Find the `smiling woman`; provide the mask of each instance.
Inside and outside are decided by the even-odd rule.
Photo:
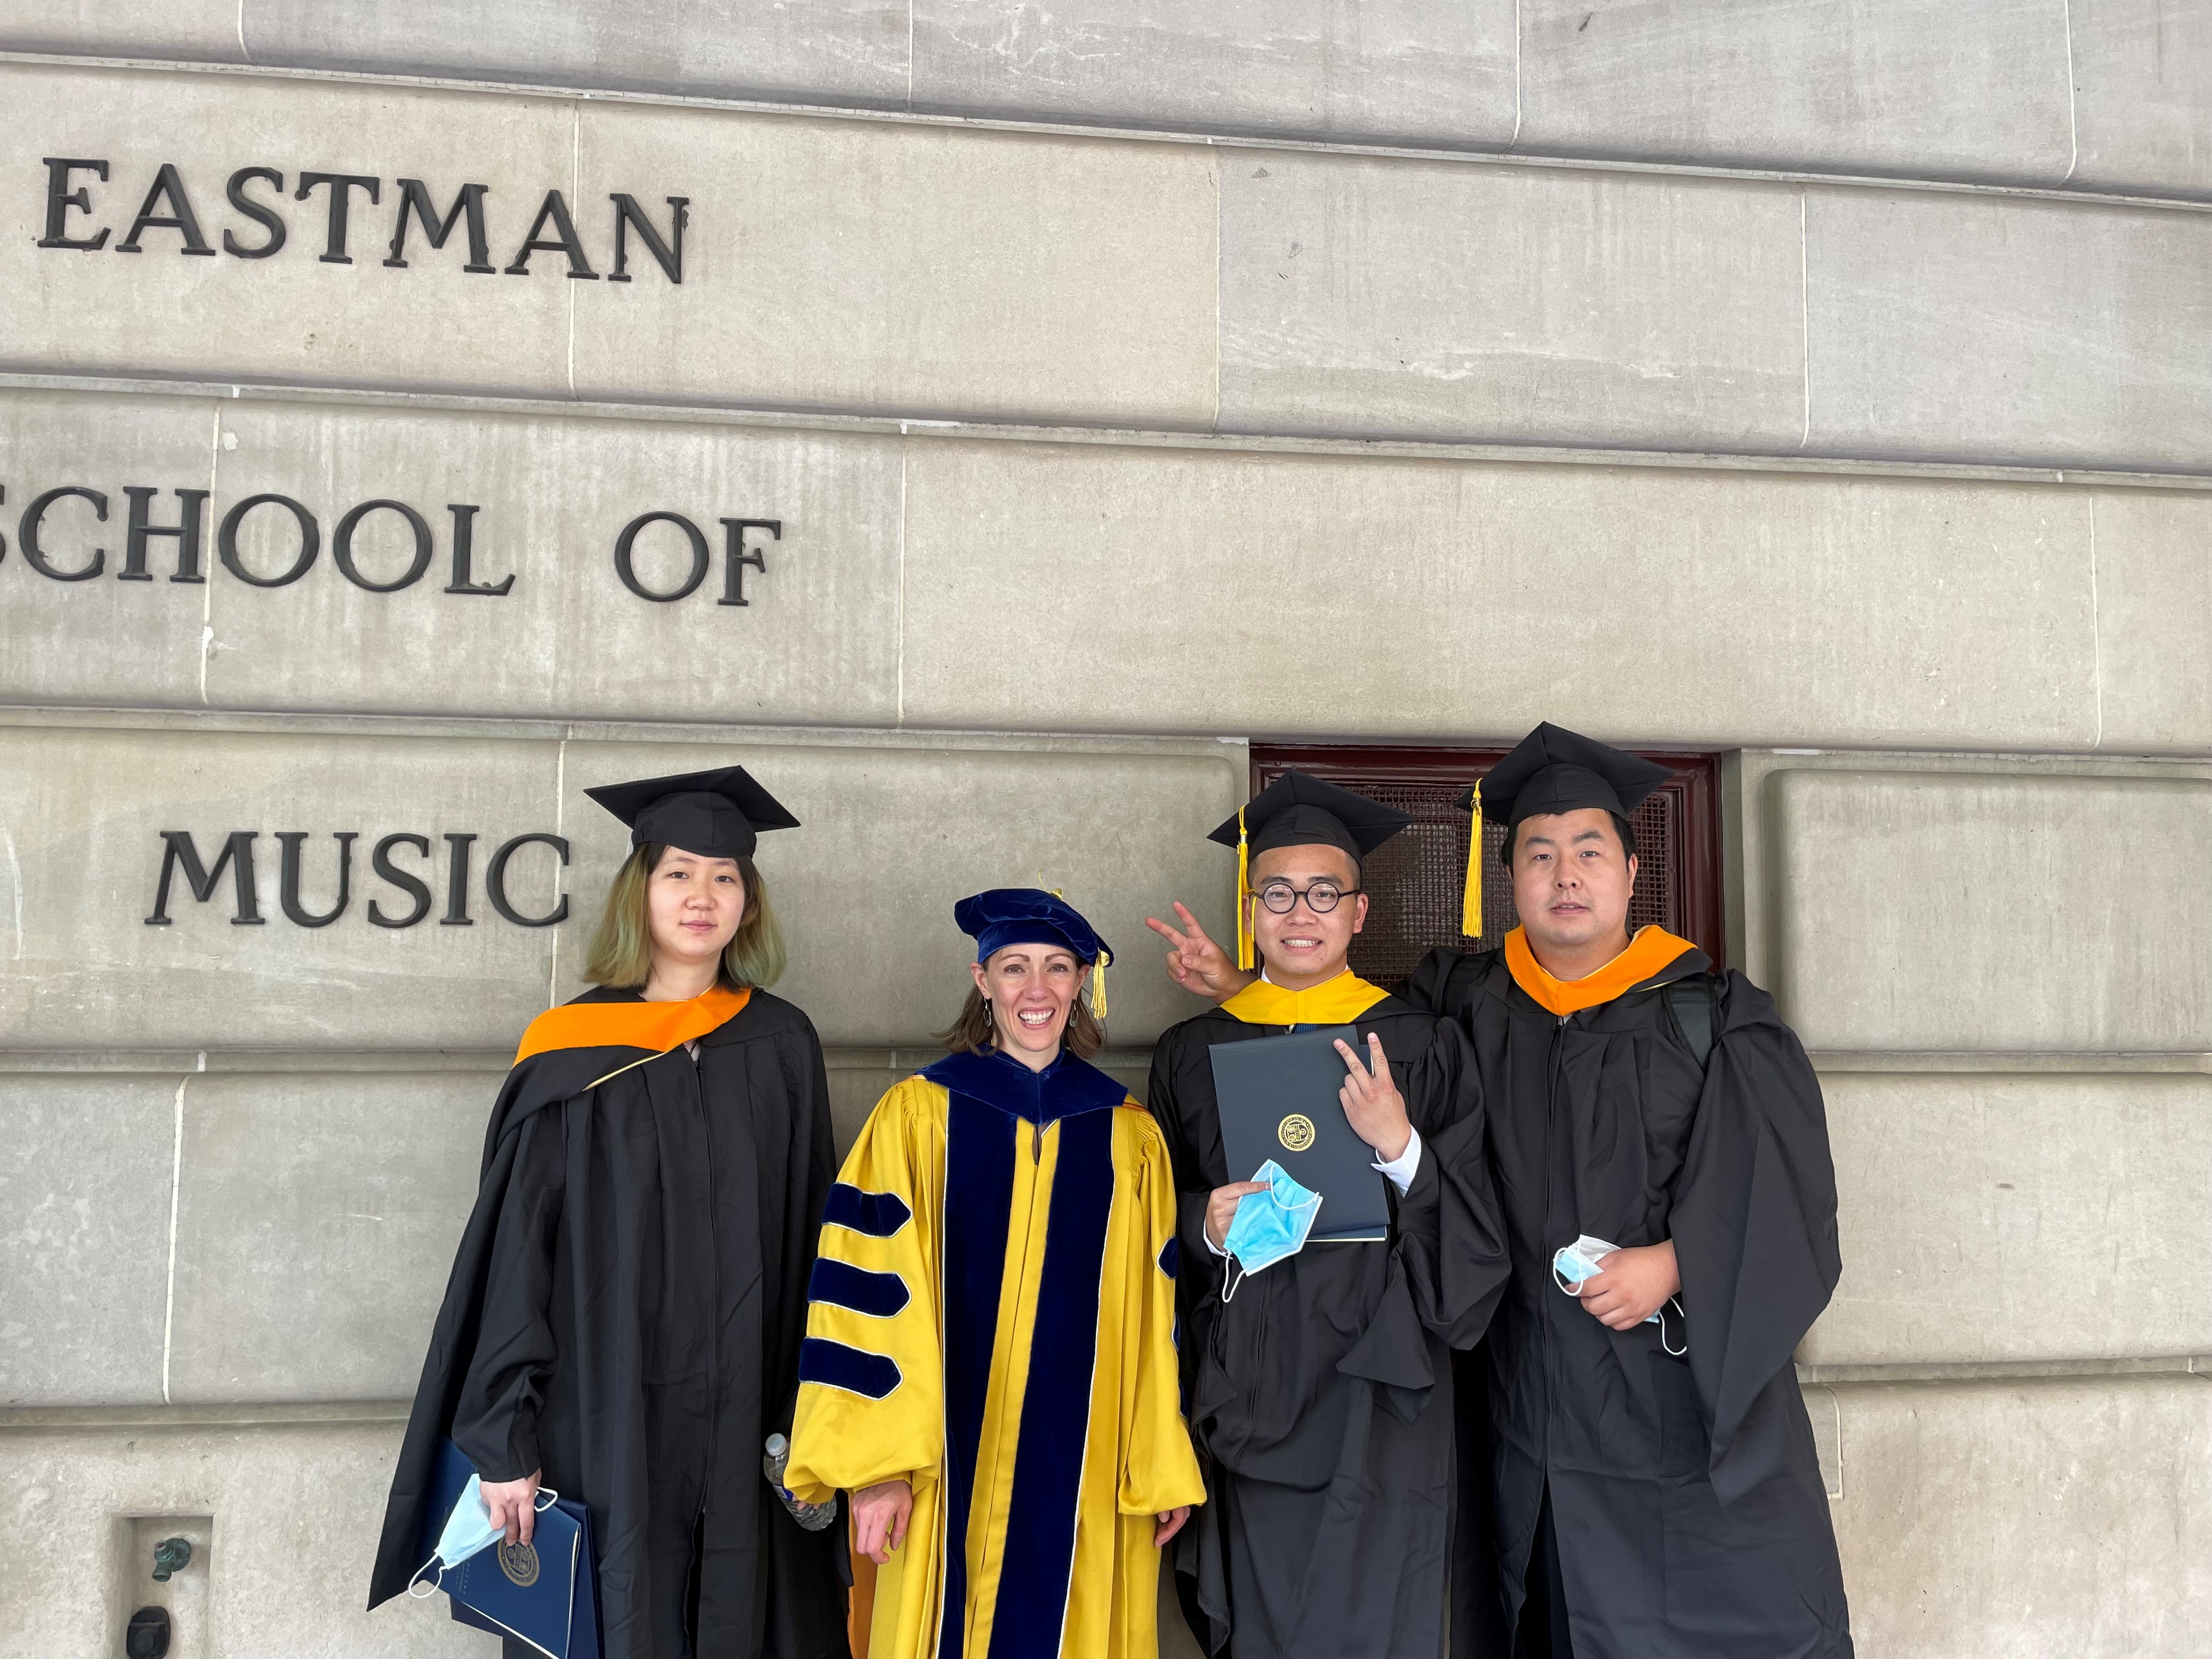
[[[959,1652],[1041,1659],[1147,1659],[1155,1650],[1158,1550],[1183,1524],[1203,1486],[1180,1409],[1174,1330],[1177,1256],[1173,1178],[1161,1132],[1121,1085],[1089,1064],[1077,1047],[1100,1040],[1082,990],[1111,952],[1079,912],[1046,891],[1002,888],[961,901],[955,921],[978,942],[967,1006],[945,1037],[948,1056],[893,1088],[873,1110],[830,1193],[799,1370],[801,1389],[786,1479],[802,1502],[851,1492],[856,1581],[853,1650],[868,1659]]]

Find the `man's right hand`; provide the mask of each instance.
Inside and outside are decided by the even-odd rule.
[[[891,1553],[904,1542],[914,1502],[910,1483],[903,1479],[896,1479],[866,1486],[852,1495],[851,1504],[854,1528],[854,1548],[879,1565],[888,1564]]]
[[[1226,1235],[1241,1200],[1250,1194],[1268,1191],[1266,1182],[1243,1182],[1229,1183],[1212,1191],[1209,1197],[1205,1225],[1205,1234],[1218,1251],[1226,1252]]]
[[[1210,937],[1192,913],[1177,901],[1173,908],[1182,926],[1180,930],[1155,918],[1147,918],[1146,925],[1171,945],[1165,962],[1170,979],[1188,990],[1218,1002],[1240,991],[1257,976],[1237,969],[1226,954]]]
[[[520,1480],[496,1483],[479,1481],[479,1490],[492,1526],[501,1529],[506,1544],[530,1543],[533,1539],[536,1511],[535,1500],[541,1485],[542,1469]]]

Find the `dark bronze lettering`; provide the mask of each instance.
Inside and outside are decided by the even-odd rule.
[[[18,539],[26,562],[42,574],[60,581],[81,581],[98,576],[105,567],[105,549],[95,549],[89,562],[74,572],[55,568],[40,543],[40,534],[45,514],[52,503],[66,497],[78,497],[93,503],[98,521],[106,522],[108,516],[107,497],[102,493],[78,486],[63,486],[42,493],[26,507],[19,524]]]
[[[281,216],[271,207],[252,201],[245,193],[246,182],[257,178],[269,181],[281,198],[285,187],[283,173],[273,168],[258,166],[240,168],[230,175],[226,190],[227,198],[233,207],[265,228],[268,236],[259,246],[250,247],[238,241],[227,227],[222,236],[224,251],[243,259],[261,259],[275,254],[285,245],[289,230]]]
[[[465,217],[470,260],[463,268],[465,272],[491,274],[496,270],[489,264],[483,201],[489,186],[474,183],[464,185],[451,207],[442,216],[438,215],[426,185],[417,179],[401,179],[396,181],[401,192],[398,211],[387,258],[382,262],[386,267],[407,268],[404,246],[410,217],[417,221],[432,249],[442,249],[458,222]]]
[[[365,191],[372,205],[380,202],[380,179],[375,177],[303,171],[300,175],[295,199],[307,201],[314,187],[329,186],[325,252],[319,257],[319,262],[352,264],[347,250],[350,194],[355,188]]]
[[[280,494],[258,494],[238,502],[225,515],[218,529],[218,552],[222,563],[237,577],[257,587],[281,587],[300,580],[313,564],[319,549],[319,527],[313,515],[301,504]],[[281,505],[293,515],[300,528],[301,545],[294,563],[282,574],[267,578],[256,575],[245,566],[238,544],[237,532],[242,521],[251,511],[267,504]]]
[[[90,170],[100,182],[109,179],[109,164],[105,159],[41,158],[48,171],[45,235],[36,243],[39,247],[92,251],[103,247],[112,233],[109,228],[101,228],[95,237],[71,238],[65,234],[67,213],[72,209],[88,214],[90,210],[88,186],[80,185],[70,191],[70,174],[76,170]]]
[[[277,832],[276,837],[283,849],[280,883],[280,903],[286,918],[301,927],[319,928],[337,921],[349,905],[351,843],[357,838],[357,832],[336,832],[333,838],[338,842],[340,853],[337,896],[332,908],[319,915],[307,909],[301,901],[301,883],[303,844],[308,838],[308,832]]]
[[[628,232],[635,228],[649,252],[672,284],[680,285],[684,238],[688,219],[688,198],[665,198],[672,210],[671,238],[665,243],[635,199],[629,194],[615,193],[610,197],[616,208],[614,265],[607,280],[623,283],[633,280],[627,273]]]
[[[147,568],[149,539],[156,537],[176,538],[178,542],[178,571],[168,579],[174,583],[201,584],[206,580],[200,568],[203,522],[208,490],[178,489],[173,491],[181,503],[179,523],[170,526],[155,526],[150,522],[151,502],[159,491],[152,487],[128,486],[123,490],[130,501],[125,564],[117,579],[130,581],[150,581],[155,580]]]
[[[746,565],[765,574],[764,549],[747,549],[744,539],[746,530],[755,528],[767,529],[773,539],[781,540],[781,520],[723,518],[720,521],[725,530],[726,574],[725,595],[717,603],[721,605],[747,606],[750,602],[744,596],[743,573]]]
[[[477,837],[473,834],[448,833],[443,837],[450,848],[447,889],[447,908],[441,921],[441,926],[473,926],[473,921],[467,914],[469,881],[470,846]]]
[[[505,596],[513,587],[516,578],[512,572],[496,585],[475,583],[471,579],[473,518],[479,509],[476,505],[448,504],[448,509],[453,518],[452,580],[443,591],[450,594],[472,594],[497,597]]]
[[[529,257],[537,251],[564,252],[568,263],[568,276],[574,279],[599,280],[598,275],[592,270],[562,192],[556,189],[548,191],[537,216],[514,259],[505,270],[506,274],[527,275]],[[557,233],[554,238],[542,240],[540,234],[550,220]]]
[[[125,238],[116,245],[117,252],[137,253],[143,251],[139,241],[145,229],[170,228],[179,231],[182,243],[181,254],[215,257],[216,251],[204,239],[175,164],[166,162],[162,164]],[[166,201],[170,211],[165,215],[155,215],[156,201]]]
[[[252,845],[258,832],[242,830],[230,833],[211,870],[204,866],[190,831],[168,830],[160,832],[165,845],[153,913],[144,919],[148,926],[172,926],[167,912],[173,875],[181,868],[196,902],[210,902],[226,865],[233,871],[235,907],[232,925],[264,925],[264,919],[258,914]]]
[[[372,592],[388,593],[402,590],[419,580],[428,567],[433,554],[432,536],[425,520],[410,506],[394,500],[380,499],[362,503],[349,510],[339,521],[333,536],[333,557],[343,574],[357,586]],[[384,583],[371,581],[361,573],[353,557],[351,542],[356,526],[368,514],[379,510],[394,511],[404,516],[413,534],[414,553],[410,565],[398,580]]]
[[[398,920],[386,915],[374,897],[368,904],[368,919],[374,927],[401,930],[418,924],[428,914],[433,902],[430,888],[425,880],[395,866],[391,860],[394,847],[410,846],[427,860],[431,850],[427,836],[404,833],[386,836],[375,845],[371,857],[374,873],[410,895],[414,907]]]
[[[569,844],[565,838],[545,832],[536,832],[515,836],[501,846],[488,862],[486,875],[486,894],[494,908],[503,920],[524,927],[538,927],[554,925],[565,920],[568,913],[568,897],[562,893],[555,909],[535,919],[518,913],[510,903],[506,890],[506,871],[509,859],[521,848],[534,843],[544,843],[556,849],[562,867],[569,862]]]
[[[705,538],[698,526],[679,514],[656,510],[640,515],[627,525],[617,538],[614,557],[618,576],[629,590],[641,599],[660,603],[672,603],[687,597],[701,585],[709,570],[711,560]],[[674,592],[657,592],[644,586],[635,572],[632,557],[634,540],[645,526],[661,520],[679,526],[690,545],[692,561],[689,580]]]

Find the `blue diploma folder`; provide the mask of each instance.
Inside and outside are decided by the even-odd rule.
[[[453,1620],[509,1638],[518,1638],[552,1659],[600,1659],[594,1542],[587,1509],[575,1500],[559,1498],[536,1516],[533,1542],[528,1546],[495,1543],[441,1575],[438,1587],[448,1594]],[[447,1518],[476,1470],[448,1438],[441,1442],[419,1559],[429,1560]]]
[[[1387,1241],[1390,1218],[1385,1177],[1374,1169],[1375,1153],[1352,1131],[1339,1098],[1348,1069],[1334,1045],[1340,1039],[1368,1060],[1354,1025],[1302,1029],[1291,1034],[1215,1044],[1209,1048],[1228,1178],[1245,1181],[1270,1158],[1301,1186],[1322,1194],[1324,1200],[1308,1243]]]

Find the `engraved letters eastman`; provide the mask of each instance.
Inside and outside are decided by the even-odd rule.
[[[409,270],[409,241],[441,251],[459,228],[466,240],[465,273],[530,276],[532,254],[560,255],[572,280],[601,280],[586,241],[561,189],[547,190],[508,264],[496,267],[491,260],[486,184],[464,183],[441,212],[428,185],[416,178],[386,181],[376,176],[302,171],[294,178],[291,200],[305,203],[324,191],[322,263],[350,264],[357,222],[376,208],[388,210],[386,268]],[[104,158],[47,157],[42,249],[94,252],[108,248],[115,227],[98,222],[112,204],[94,200],[93,185],[110,180],[111,162]],[[287,246],[292,229],[282,211],[288,175],[276,167],[247,165],[229,174],[224,197],[237,220],[220,226],[222,253],[246,261],[275,257]],[[217,258],[186,183],[175,163],[159,164],[113,253],[135,254],[149,251],[149,233],[173,234],[179,255]],[[618,192],[610,195],[611,267],[603,274],[610,283],[629,283],[632,235],[672,284],[680,284],[689,198],[665,197],[671,216],[665,238],[635,197]]]

